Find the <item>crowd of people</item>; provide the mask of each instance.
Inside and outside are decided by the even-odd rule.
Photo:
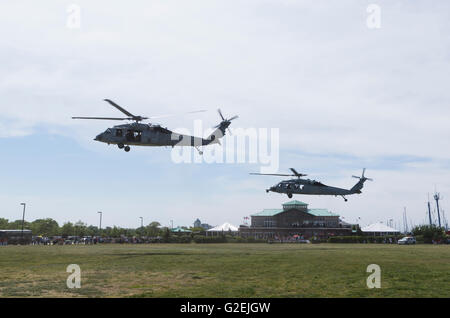
[[[100,243],[129,243],[133,244],[144,243],[155,243],[161,241],[161,237],[128,237],[122,236],[118,238],[107,237],[93,236],[86,236],[82,237],[76,236],[60,237],[62,236],[47,237],[37,236],[32,238],[31,244],[34,245],[90,245]]]

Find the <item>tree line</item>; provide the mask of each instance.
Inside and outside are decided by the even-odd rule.
[[[154,237],[166,235],[169,229],[163,227],[157,222],[152,222],[146,226],[140,227],[135,229],[131,228],[123,228],[115,226],[111,227],[107,227],[100,229],[97,226],[89,225],[81,221],[75,223],[67,222],[60,226],[57,221],[50,218],[38,219],[31,222],[25,221],[24,224],[24,229],[31,230],[33,235],[46,237],[57,236],[61,236],[65,237],[70,236],[93,236],[116,237],[125,236],[129,237],[134,236],[143,236]],[[12,229],[16,230],[22,228],[22,220],[18,220],[10,222],[8,219],[0,218],[0,229]],[[191,230],[200,231],[204,229],[194,229]]]

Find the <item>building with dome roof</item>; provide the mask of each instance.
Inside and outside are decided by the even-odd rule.
[[[323,238],[327,238],[331,236],[351,235],[352,231],[351,226],[342,222],[339,217],[339,215],[325,209],[312,209],[308,208],[308,204],[297,200],[294,200],[283,204],[281,209],[265,209],[255,214],[251,215],[251,226],[240,225],[239,232],[242,237],[253,237],[259,239],[273,239],[289,237],[301,237],[305,239],[314,237]]]

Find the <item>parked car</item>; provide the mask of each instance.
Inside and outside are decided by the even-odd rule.
[[[398,240],[398,244],[401,245],[416,244],[416,239],[413,237],[403,237],[402,239]]]

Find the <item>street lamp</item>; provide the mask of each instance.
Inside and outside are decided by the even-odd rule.
[[[21,238],[22,243],[23,241],[23,236],[24,222],[24,218],[26,206],[26,203],[22,203],[19,205],[23,205],[23,214],[22,223]]]
[[[98,213],[100,214],[100,219],[99,230],[99,234],[101,232],[101,228],[102,216],[102,212],[99,211]]]

